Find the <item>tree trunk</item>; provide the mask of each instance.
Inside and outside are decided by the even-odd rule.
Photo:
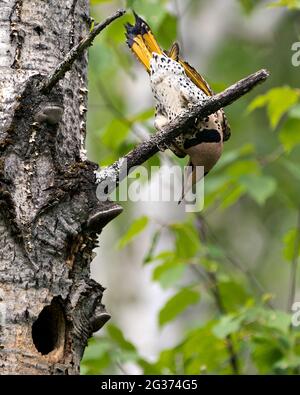
[[[0,0],[0,246],[0,374],[78,374],[80,361],[88,338],[92,332],[99,329],[109,318],[101,302],[103,288],[89,277],[89,267],[99,230],[120,212],[120,207],[111,203],[100,203],[95,196],[95,175],[96,165],[86,160],[83,147],[85,136],[85,115],[87,100],[87,54],[78,59],[62,81],[47,94],[42,94],[38,88],[39,84],[54,68],[80,39],[89,33],[89,0],[54,0],[50,1],[30,0]]]

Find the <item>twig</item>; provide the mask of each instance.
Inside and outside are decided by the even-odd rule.
[[[108,176],[116,184],[128,175],[130,169],[143,163],[159,151],[159,146],[169,145],[177,136],[192,127],[195,118],[203,118],[217,111],[221,108],[229,105],[250,91],[257,85],[265,81],[269,75],[268,71],[263,69],[245,78],[234,84],[222,92],[213,96],[200,105],[195,105],[172,121],[161,130],[153,135],[147,140],[140,144],[134,149],[114,163],[106,168],[98,172],[97,177],[98,182],[104,181]],[[126,162],[127,172],[120,174],[120,169],[123,162]]]
[[[205,274],[208,279],[210,286],[209,288],[213,296],[218,310],[221,315],[226,315],[226,309],[223,303],[216,274],[205,269]],[[238,356],[236,352],[231,334],[226,335],[226,345],[227,349],[230,359],[230,363],[232,370],[233,374],[237,375],[240,373],[239,366]],[[203,221],[203,217],[198,213],[195,214],[196,222],[196,227],[200,241],[205,244],[207,241],[206,229],[205,229]]]
[[[115,362],[117,367],[119,368],[123,375],[129,375],[129,374],[119,361],[117,361]]]
[[[289,313],[290,312],[292,308],[293,304],[295,300],[297,281],[297,272],[299,259],[300,241],[300,208],[298,211],[297,227],[296,230],[296,235],[294,245],[293,258],[292,258],[290,275],[289,286],[289,293],[287,309]]]
[[[77,45],[72,48],[65,58],[45,80],[41,85],[40,90],[44,93],[48,92],[65,76],[66,72],[70,70],[72,65],[77,58],[82,54],[85,49],[92,45],[93,41],[98,34],[116,19],[124,15],[126,11],[124,10],[119,10],[114,14],[107,18],[102,22],[96,25],[85,38],[82,39]]]
[[[211,229],[206,219],[202,217],[202,219],[206,226],[209,230],[209,234],[212,240],[223,250],[224,254],[224,258],[233,266],[243,273],[249,280],[252,285],[252,287],[256,289],[260,296],[264,296],[263,295],[268,293],[267,291],[257,278],[248,268],[244,268],[244,267],[238,260],[228,253],[222,244],[218,239],[217,237]],[[268,300],[266,303],[270,309],[274,310],[274,306],[272,305],[271,301]]]
[[[226,345],[230,360],[230,364],[232,369],[232,372],[237,375],[240,373],[238,355],[235,349],[232,336],[233,335],[229,334],[226,337]],[[220,313],[220,314],[225,315],[227,314],[226,310],[223,303],[220,292],[218,281],[215,273],[212,272],[208,274],[211,280],[211,281],[214,285],[214,287],[212,291],[215,299],[215,302]]]

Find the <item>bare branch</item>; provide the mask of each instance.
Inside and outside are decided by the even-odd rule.
[[[74,62],[83,52],[87,48],[91,46],[93,41],[97,35],[116,19],[124,15],[126,12],[125,10],[121,9],[114,14],[107,18],[102,22],[96,25],[85,38],[82,39],[77,45],[72,48],[65,58],[45,80],[40,89],[44,93],[48,92],[65,76],[66,72],[70,70]]]
[[[97,178],[98,182],[104,181],[108,177],[112,180],[119,182],[126,177],[131,168],[142,164],[159,151],[159,146],[169,145],[178,135],[186,130],[193,125],[195,118],[203,118],[234,102],[254,88],[257,85],[265,81],[269,75],[268,71],[263,69],[239,81],[220,93],[209,98],[203,103],[199,105],[195,105],[171,122],[160,131],[151,136],[149,139],[143,142],[123,157],[111,165],[97,173]],[[120,167],[126,160],[127,170],[127,174],[119,174]]]

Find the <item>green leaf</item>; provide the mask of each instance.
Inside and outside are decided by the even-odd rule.
[[[188,288],[184,288],[168,300],[164,307],[161,310],[159,314],[159,321],[160,327],[171,321],[175,318],[190,306],[190,305],[198,303],[200,297],[199,293]]]
[[[141,366],[142,366],[144,371],[143,370],[144,375],[148,375],[152,374],[153,375],[172,374],[176,373],[176,358],[178,353],[176,348],[172,349],[163,350],[160,354],[158,360],[154,363],[151,364],[146,362],[147,361],[142,361]]]
[[[296,145],[300,144],[300,119],[294,118],[289,118],[284,124],[279,133],[279,139],[282,144],[287,152],[290,152]]]
[[[118,245],[120,249],[121,248],[124,248],[128,243],[132,241],[132,239],[142,232],[145,229],[149,222],[149,220],[147,216],[142,216],[134,221],[131,225],[128,230],[119,241]]]
[[[94,337],[96,338],[93,338],[88,341],[88,345],[85,350],[84,355],[84,359],[85,361],[96,360],[104,355],[111,348],[111,344],[107,339]]]
[[[106,329],[111,339],[123,350],[130,352],[136,352],[136,348],[135,347],[132,343],[125,339],[121,330],[116,326],[112,324],[106,325]]]
[[[240,160],[231,164],[226,170],[227,173],[232,177],[238,178],[243,175],[248,174],[259,174],[259,169],[257,161],[253,160],[248,160],[244,159],[246,160]]]
[[[154,232],[152,236],[150,246],[148,251],[145,257],[144,258],[143,263],[146,264],[156,259],[154,257],[153,255],[160,237],[162,231],[158,230]]]
[[[214,326],[213,331],[213,332],[215,336],[221,339],[225,339],[229,334],[236,332],[240,329],[242,320],[242,317],[237,317],[233,315],[228,315],[222,317],[217,325]]]
[[[219,288],[220,296],[223,301],[224,306],[227,312],[234,312],[241,307],[245,305],[251,301],[251,296],[247,292],[246,284],[241,280],[238,282],[233,279],[226,276],[219,276]]]
[[[281,311],[268,311],[267,314],[268,316],[266,325],[270,328],[276,329],[277,330],[283,333],[288,334],[291,323],[291,315]]]
[[[286,86],[286,87],[272,89],[269,93],[268,113],[272,127],[275,128],[283,115],[286,112],[299,100],[299,93],[295,90],[291,88]]]
[[[167,288],[173,285],[181,278],[182,278],[186,265],[181,263],[179,263],[173,260],[168,260],[163,263],[163,264],[156,267],[153,273],[153,277],[152,277],[154,281],[159,281],[161,285],[163,288]]]
[[[172,251],[166,250],[161,252],[152,259],[156,261],[160,260],[163,261],[174,259],[172,260],[175,260],[175,255],[174,251]]]
[[[107,126],[102,134],[102,141],[104,145],[112,150],[116,150],[127,137],[130,131],[130,125],[117,119],[113,119]]]
[[[255,6],[259,4],[260,2],[260,0],[239,0],[240,3],[243,9],[246,14],[249,14],[254,10]]]
[[[283,354],[279,347],[278,347],[276,343],[276,339],[270,338],[263,336],[254,336],[250,344],[252,350],[251,355],[253,360],[260,373],[265,374],[270,374],[273,370],[274,365],[283,358]]]
[[[244,310],[243,314],[244,320],[247,325],[251,325],[252,324],[256,325],[253,336],[266,331],[270,332],[279,336],[286,335],[289,333],[289,329],[291,322],[291,318],[290,314],[277,310],[272,310],[265,308],[259,307],[248,308]],[[284,347],[286,347],[286,343],[284,340]]]
[[[80,374],[99,375],[105,369],[110,365],[111,361],[110,355],[110,351],[112,346],[110,341],[108,339],[95,337],[88,340],[88,345],[85,350],[83,358],[81,362],[80,369]]]
[[[259,95],[254,99],[251,102],[248,106],[247,110],[249,111],[247,112],[251,112],[259,108],[263,107],[268,104],[268,94],[263,94],[265,95]]]
[[[244,194],[245,190],[243,186],[241,185],[234,185],[232,189],[230,190],[228,194],[225,195],[220,206],[223,210],[224,209],[236,203],[243,194]]]
[[[182,346],[182,352],[186,363],[185,374],[198,374],[202,371],[212,372],[216,372],[220,373],[220,367],[224,365],[225,370],[228,365],[225,360],[228,360],[228,353],[226,349],[226,345],[223,339],[220,339],[215,336],[212,329],[216,323],[215,321],[210,321],[203,327],[198,327],[190,331],[187,335]]]
[[[295,246],[296,240],[298,236],[298,230],[295,228],[291,229],[285,234],[283,241],[284,245],[283,253],[284,257],[287,261],[292,261],[294,257],[295,253]],[[300,249],[299,247],[298,254],[298,258],[300,255]]]
[[[274,178],[267,176],[261,175],[263,176],[257,176],[249,174],[245,174],[247,175],[241,176],[239,180],[242,186],[244,186],[247,192],[259,205],[263,205],[268,198],[275,192],[276,188],[276,182]]]
[[[129,121],[132,122],[138,122],[145,121],[153,117],[154,115],[154,110],[152,107],[141,112],[130,117],[129,116]]]
[[[272,126],[273,130],[278,124],[283,115],[297,103],[299,99],[299,93],[298,91],[287,86],[270,89],[266,94],[258,96],[252,101],[248,107],[248,111],[252,111],[258,108],[262,107],[267,106],[267,111],[271,126]]]
[[[170,225],[170,230],[175,234],[176,242],[175,240],[176,249],[176,253],[177,257],[184,258],[190,258],[194,257],[200,248],[200,243],[199,238],[194,226],[188,223],[183,224],[174,224]]]

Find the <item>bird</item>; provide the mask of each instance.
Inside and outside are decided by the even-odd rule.
[[[135,24],[125,23],[127,45],[144,67],[150,76],[150,83],[155,101],[155,120],[154,125],[157,130],[161,129],[193,105],[200,104],[212,96],[213,92],[206,80],[187,62],[180,57],[180,48],[177,42],[173,43],[169,51],[163,50],[159,45],[149,25],[138,15],[133,11],[135,19]],[[183,200],[186,194],[202,177],[207,175],[220,158],[223,150],[223,143],[229,139],[231,134],[229,123],[222,108],[216,112],[202,119],[195,119],[194,125],[182,133],[167,147],[158,147],[162,150],[169,148],[177,157],[182,158],[188,155],[189,159],[186,169],[182,191],[179,203]],[[198,166],[204,166],[204,172],[196,172]]]

